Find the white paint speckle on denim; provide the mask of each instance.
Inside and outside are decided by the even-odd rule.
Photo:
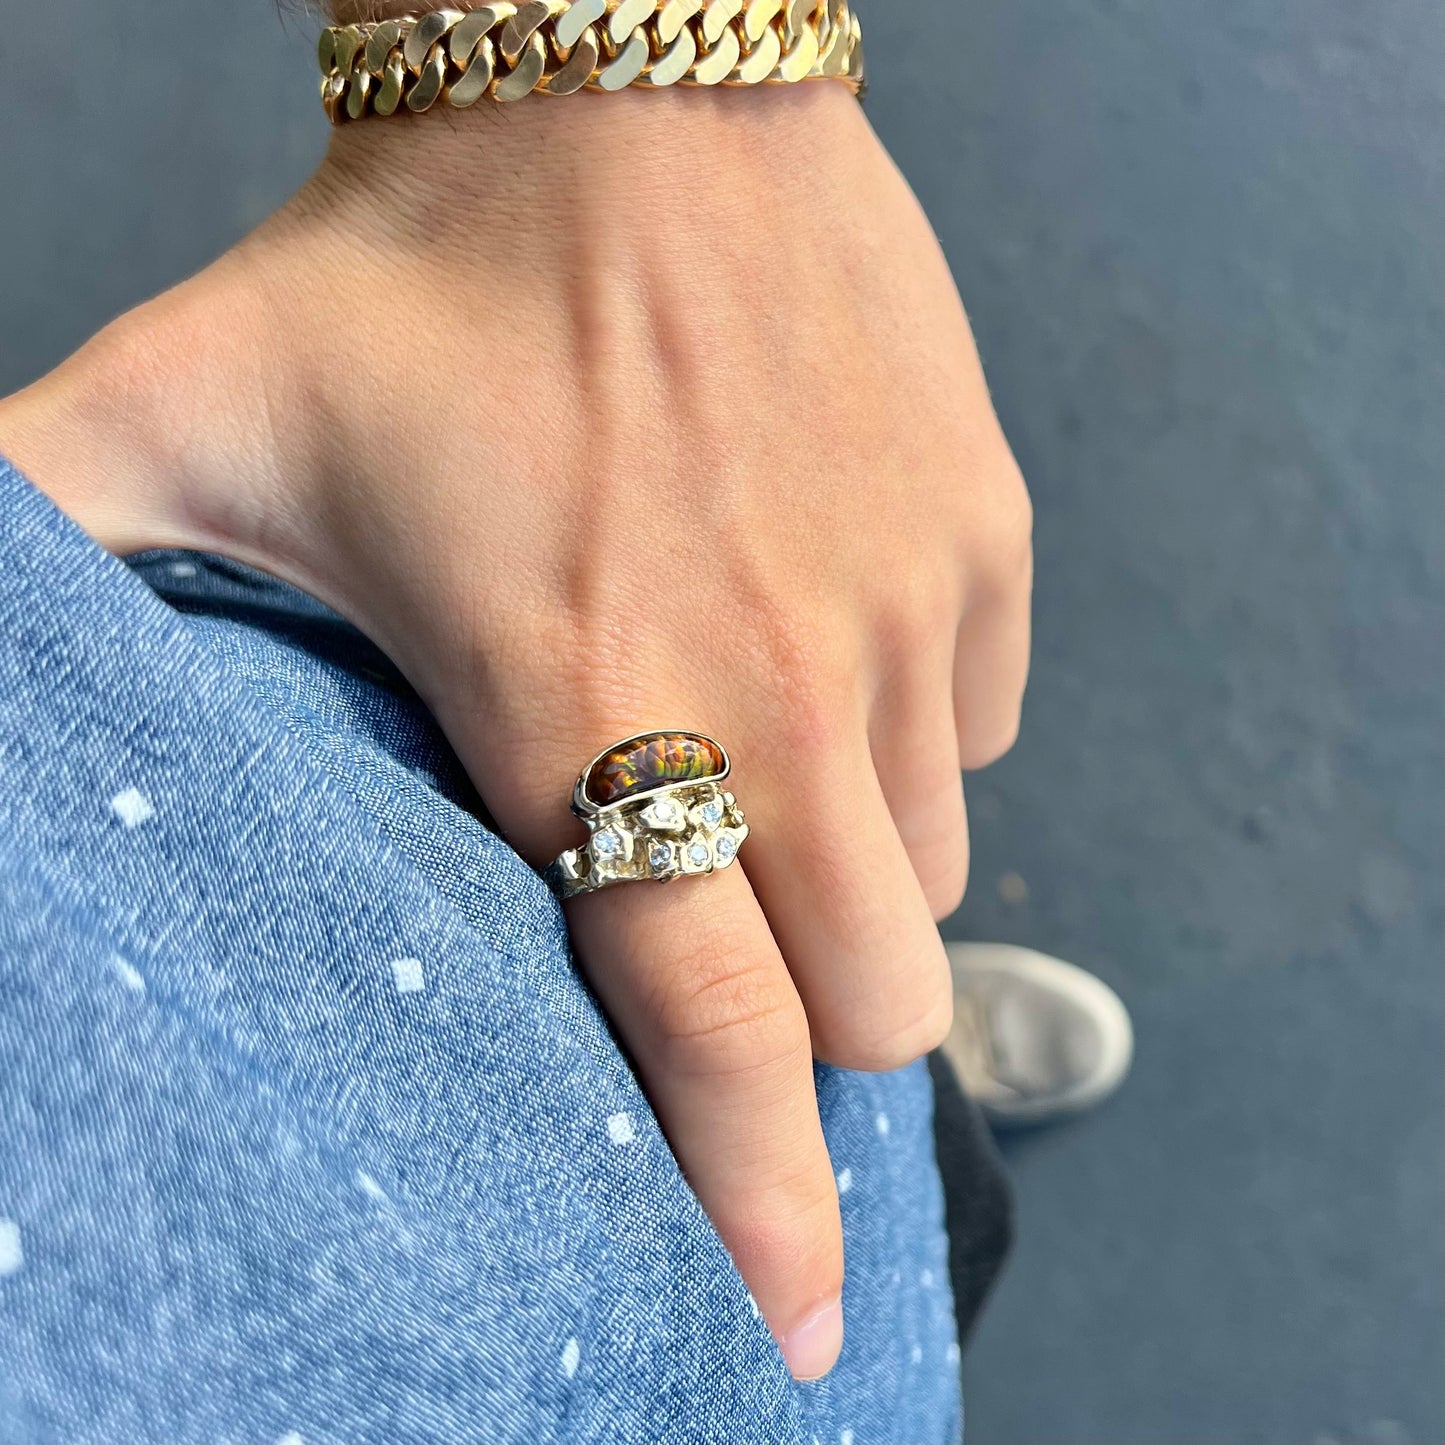
[[[890,1121],[886,1112],[879,1111],[875,1118],[875,1126],[878,1134],[882,1137],[887,1137],[890,1129]]]
[[[146,989],[146,983],[142,974],[130,963],[119,955],[113,955],[111,961],[112,967],[122,983],[129,989],[138,993],[144,993]]]
[[[363,1170],[356,1170],[355,1181],[358,1187],[370,1197],[376,1200],[383,1201],[387,1199],[385,1191],[371,1175]]]
[[[836,1177],[837,1190],[840,1196],[847,1193],[851,1189],[853,1182],[853,1176],[850,1168],[845,1167]]]
[[[133,828],[155,817],[155,809],[147,797],[135,787],[129,787],[115,795],[110,801],[110,807],[126,828]]]
[[[567,1341],[561,1356],[561,1368],[568,1379],[574,1377],[580,1362],[580,1345],[576,1338],[571,1338]]]
[[[391,968],[396,989],[401,994],[420,992],[425,989],[425,973],[422,961],[413,957],[392,960]]]
[[[613,1144],[620,1146],[632,1143],[637,1138],[630,1115],[625,1111],[616,1113],[608,1117],[606,1124],[608,1135]]]
[[[24,1257],[19,1226],[15,1221],[7,1218],[0,1218],[0,1278],[18,1273],[24,1262]]]

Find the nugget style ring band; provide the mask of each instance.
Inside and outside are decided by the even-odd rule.
[[[701,734],[677,731],[653,731],[632,736],[600,753],[579,775],[573,793],[571,809],[589,828],[589,839],[582,847],[565,851],[545,870],[544,879],[559,898],[566,899],[623,882],[668,881],[684,876],[708,874],[732,864],[749,830],[734,795],[721,786],[731,770],[727,754],[719,743]]]
[[[488,4],[434,10],[373,23],[333,26],[323,31],[319,43],[322,102],[333,124],[444,107],[467,108],[481,101],[512,102],[534,93],[559,96],[585,90],[659,89],[674,86],[747,85],[829,79],[844,81],[860,98],[865,85],[861,30],[847,0],[523,0],[523,4],[495,0]]]

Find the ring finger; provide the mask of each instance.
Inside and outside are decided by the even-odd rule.
[[[679,1162],[778,1340],[788,1365],[798,1378],[816,1378],[830,1369],[841,1347],[843,1254],[838,1198],[817,1111],[807,1019],[771,934],[743,873],[735,868],[666,888],[619,886],[567,904],[574,945],[585,972],[635,1060],[640,1076]]]

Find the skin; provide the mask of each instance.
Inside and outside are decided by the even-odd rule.
[[[704,880],[617,888],[567,905],[578,960],[629,1050],[670,1142],[798,1377],[826,1374],[842,1345],[843,1252],[838,1199],[817,1113],[812,1060],[874,1071],[902,1066],[943,1040],[951,1018],[951,981],[935,923],[961,901],[969,851],[960,770],[989,764],[1014,741],[1027,666],[1031,556],[1027,492],[994,415],[960,301],[928,223],[844,87],[820,83],[782,90],[586,95],[342,127],[318,175],[272,220],[203,273],[115,322],[54,373],[0,405],[0,450],[112,551],[171,545],[223,552],[295,582],[357,623],[389,652],[433,709],[506,837],[536,866],[584,836],[566,806],[577,769],[603,746],[648,726],[691,727],[724,740],[753,833],[734,868]]]

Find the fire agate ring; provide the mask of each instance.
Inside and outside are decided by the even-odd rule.
[[[732,864],[749,830],[734,795],[721,786],[731,770],[727,753],[717,741],[697,733],[669,730],[640,733],[606,749],[584,768],[574,787],[571,809],[589,829],[589,840],[581,847],[564,851],[543,873],[546,883],[561,900],[620,883],[706,875]]]

